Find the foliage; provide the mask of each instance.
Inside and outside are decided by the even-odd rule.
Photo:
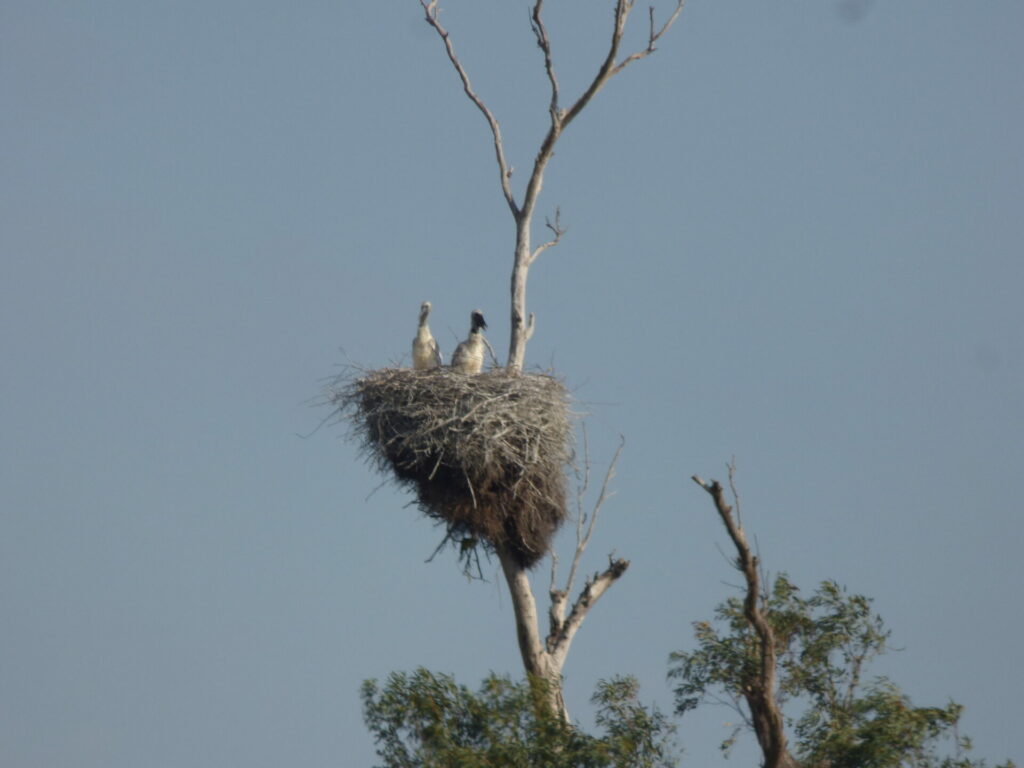
[[[868,597],[848,594],[834,582],[824,581],[810,598],[804,598],[784,574],[777,577],[770,593],[762,596],[763,609],[775,635],[778,677],[776,694],[781,707],[787,702],[804,704],[803,714],[786,720],[795,737],[794,755],[801,766],[840,768],[981,768],[985,761],[975,762],[962,757],[971,744],[956,731],[963,707],[951,701],[944,707],[915,707],[894,683],[882,676],[862,685],[862,675],[866,662],[885,652],[890,634],[879,616],[872,614]],[[742,695],[746,682],[756,678],[761,656],[758,638],[745,618],[741,599],[731,598],[716,607],[717,626],[708,622],[694,623],[697,651],[672,653],[669,677],[678,681],[675,690],[677,714],[683,714],[705,701],[727,703],[742,715],[747,727],[751,726]],[[950,739],[957,756],[939,757],[937,748]],[[726,752],[736,738],[736,731],[721,746]]]
[[[655,709],[648,709],[637,701],[638,683],[629,677],[600,682],[592,700],[597,708],[596,722],[603,735],[591,736],[553,714],[546,702],[547,690],[545,681],[517,682],[493,674],[487,677],[476,694],[450,677],[420,668],[411,674],[391,673],[382,689],[374,679],[363,682],[364,718],[376,741],[383,768],[667,768],[676,764],[669,753],[674,727]]]

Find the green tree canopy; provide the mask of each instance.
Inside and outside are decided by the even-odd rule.
[[[594,737],[569,724],[547,706],[546,681],[518,682],[491,674],[476,693],[455,682],[454,678],[420,668],[412,673],[392,673],[381,688],[374,679],[363,683],[364,718],[376,741],[383,768],[669,768],[675,764],[671,742],[674,727],[662,714],[639,703],[637,682],[629,677],[600,682],[592,700],[596,708],[596,723],[602,734]]]
[[[824,581],[808,599],[782,573],[775,580],[770,593],[761,597],[762,609],[773,630],[778,673],[776,698],[786,711],[801,710],[785,720],[794,738],[792,748],[794,763],[807,768],[982,768],[984,761],[975,762],[964,757],[971,743],[956,730],[963,707],[952,701],[941,707],[916,707],[892,680],[879,676],[863,684],[865,664],[886,651],[890,633],[879,616],[871,612],[871,601],[864,596],[848,594],[833,581]],[[741,599],[730,598],[716,608],[716,623],[702,621],[694,623],[697,650],[672,653],[669,677],[675,680],[676,711],[681,715],[707,701],[729,704],[751,725],[743,694],[750,681],[756,679],[762,656],[758,637],[747,620]],[[728,752],[742,726],[721,744]],[[943,747],[952,748],[953,756],[940,756]],[[1002,768],[1013,768],[1009,761]]]

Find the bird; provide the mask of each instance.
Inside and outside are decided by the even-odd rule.
[[[451,367],[456,371],[467,374],[477,374],[483,369],[485,341],[481,330],[488,328],[482,313],[477,309],[471,312],[471,328],[467,339],[458,345],[452,357]]]
[[[424,370],[436,368],[442,365],[443,361],[438,345],[431,333],[427,324],[427,320],[432,307],[430,301],[424,301],[420,309],[418,331],[412,343],[413,368],[417,370]]]

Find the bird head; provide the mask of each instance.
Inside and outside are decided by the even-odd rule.
[[[478,309],[476,309],[471,312],[471,331],[475,332],[479,330],[488,328],[482,312]]]
[[[430,313],[432,306],[430,301],[425,301],[421,304],[420,315],[420,320],[424,321]]]

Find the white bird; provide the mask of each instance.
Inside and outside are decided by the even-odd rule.
[[[412,356],[414,369],[421,370],[432,369],[438,367],[443,363],[438,344],[432,335],[427,324],[427,320],[432,306],[429,301],[424,301],[421,306],[417,333],[412,343]]]
[[[477,374],[482,370],[484,359],[485,340],[481,331],[488,327],[480,310],[473,310],[471,314],[471,329],[468,338],[457,346],[452,358],[452,368],[459,372],[469,374]]]

